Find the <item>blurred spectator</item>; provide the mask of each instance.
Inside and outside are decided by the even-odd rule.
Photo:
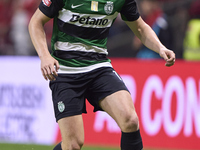
[[[109,33],[108,41],[107,46],[109,53],[109,57],[135,57],[136,52],[133,49],[132,44],[132,40],[134,36],[134,35],[127,25],[125,23],[121,18],[119,14],[118,16],[110,30]]]
[[[13,53],[12,44],[9,38],[10,27],[10,23],[13,11],[12,6],[12,0],[0,0],[0,55],[12,55]]]
[[[168,25],[167,15],[163,12],[159,3],[157,0],[142,0],[139,4],[140,12],[142,17],[147,24],[152,27],[152,28],[159,38],[162,43],[168,48],[171,49],[172,43],[172,36],[169,24]],[[143,45],[140,40],[136,37],[135,37],[133,41],[133,45],[138,51],[137,55],[135,56],[138,58],[149,58],[147,59],[156,58],[160,58],[159,54],[153,51],[152,51]]]
[[[28,25],[30,18],[31,14],[32,16],[32,11],[35,11],[36,8],[35,3],[36,5],[36,1],[30,0],[15,0],[13,4],[14,11],[11,24],[11,38],[13,42],[14,45],[15,55],[35,55],[36,53],[33,47],[28,31]]]
[[[200,60],[200,1],[196,1],[194,2],[193,2],[189,11],[189,13],[191,18],[188,24],[188,26],[186,34],[184,41],[184,59],[189,60]]]
[[[195,0],[197,1],[192,2],[191,6],[189,10],[189,14],[191,19],[197,18],[200,19],[200,0]]]
[[[185,49],[184,54],[184,59],[188,48],[188,43],[190,46],[193,40],[187,40],[199,36],[197,30],[193,33],[189,30],[187,30],[186,34],[187,25],[192,26],[188,22],[191,16],[191,22],[195,20],[199,20],[199,7],[200,0],[136,0],[139,6],[139,10],[143,18],[154,30],[159,37],[162,43],[168,48],[172,49],[176,54],[176,58],[183,58],[183,49]],[[41,0],[0,0],[0,55],[35,55],[36,53],[31,43],[27,28],[28,23],[30,18],[37,8]],[[114,57],[134,57],[139,56],[139,52],[135,49],[141,49],[145,48],[141,43],[141,42],[136,39],[131,31],[122,20],[118,17],[115,22],[113,27],[111,28],[108,43],[109,56]],[[52,30],[52,20],[45,25],[47,41],[50,50],[50,45]],[[155,56],[154,54],[149,57],[159,58],[159,55]],[[188,14],[189,7],[192,2],[194,2],[190,10]],[[195,38],[197,42],[199,38]],[[194,29],[193,28],[189,27],[188,29]],[[133,42],[133,37],[134,39],[134,45]]]
[[[176,58],[181,59],[183,58],[183,52],[184,48],[183,47],[184,39],[187,27],[187,24],[189,20],[189,16],[188,12],[191,2],[195,1],[193,0],[161,0],[166,2],[162,5],[165,12],[168,16],[169,20],[169,23],[172,28],[173,34],[173,40],[172,49],[175,53],[176,54]]]

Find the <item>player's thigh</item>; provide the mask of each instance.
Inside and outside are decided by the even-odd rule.
[[[59,127],[61,132],[62,140],[63,143],[68,146],[77,145],[82,146],[84,142],[84,131],[82,115],[76,115],[74,116],[66,117],[59,120],[58,121]]]
[[[123,90],[116,92],[108,96],[102,100],[100,102],[100,107],[110,115],[117,123],[122,130],[126,130],[126,132],[136,130],[138,129],[138,119],[133,102],[131,96],[129,92],[124,90]],[[130,123],[134,125],[129,129],[126,128],[127,124],[129,124]],[[135,125],[135,128],[134,126]]]

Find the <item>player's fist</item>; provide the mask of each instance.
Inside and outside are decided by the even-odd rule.
[[[43,77],[47,80],[48,80],[52,81],[56,79],[56,76],[58,76],[57,72],[59,68],[59,64],[57,60],[55,59],[50,55],[48,56],[42,57],[41,60],[41,69]]]
[[[159,53],[162,58],[166,61],[165,66],[169,66],[167,67],[174,65],[175,61],[175,53],[172,51],[166,48],[162,48],[164,49],[161,49]]]

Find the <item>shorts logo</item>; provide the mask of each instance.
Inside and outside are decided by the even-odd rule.
[[[42,0],[43,4],[47,6],[48,7],[50,7],[51,3],[52,3],[51,0]]]
[[[59,102],[58,103],[58,109],[61,113],[62,112],[65,110],[65,106],[63,102],[61,101]]]
[[[113,2],[109,1],[105,4],[104,9],[105,11],[108,15],[112,13],[114,7]]]

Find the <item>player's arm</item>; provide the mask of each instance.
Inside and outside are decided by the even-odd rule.
[[[150,26],[145,23],[141,17],[140,17],[135,21],[125,21],[126,23],[129,27],[134,33],[141,41],[145,46],[154,51],[158,53],[166,62],[165,66],[172,66],[174,64],[175,60],[175,56],[174,52],[166,48],[160,41],[155,33]]]
[[[39,57],[41,60],[41,70],[43,75],[46,80],[55,80],[55,77],[53,76],[57,76],[57,72],[59,68],[59,64],[58,61],[53,58],[50,54],[47,46],[46,37],[44,29],[44,24],[50,20],[50,18],[45,15],[44,15],[38,8],[32,17],[29,24],[29,31],[32,42],[37,52]],[[54,67],[55,65],[55,69]]]

